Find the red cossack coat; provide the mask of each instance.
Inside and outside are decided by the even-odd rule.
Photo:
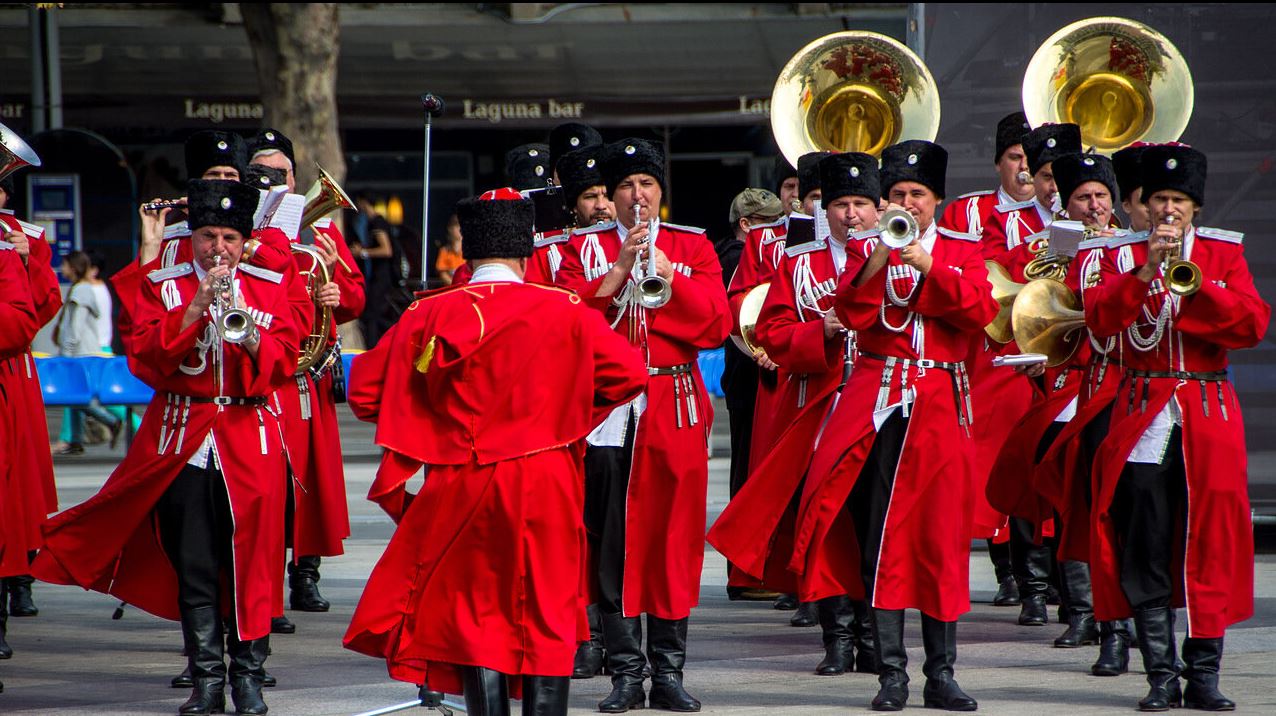
[[[0,371],[0,419],[6,427],[0,434],[0,577],[28,574],[28,550],[33,547],[30,537],[33,531],[38,535],[46,514],[42,507],[32,514],[24,497],[28,492],[29,478],[20,471],[24,463],[19,457],[28,451],[23,444],[33,438],[13,426],[31,425],[27,410],[25,376],[11,367],[27,365],[29,346],[40,325],[32,299],[27,270],[10,243],[0,241],[0,325],[6,327],[0,333],[0,364],[6,367]]]

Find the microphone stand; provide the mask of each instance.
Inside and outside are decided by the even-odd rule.
[[[468,713],[463,705],[445,700],[443,693],[429,690],[427,685],[423,685],[416,700],[400,704],[358,714],[355,716],[381,716],[418,707],[439,711],[444,716],[453,716],[454,712]]]
[[[428,289],[428,275],[429,271],[428,254],[429,185],[430,177],[431,141],[432,119],[442,115],[444,108],[444,102],[440,97],[429,93],[422,95],[421,100],[424,112],[423,186],[422,193],[421,269],[420,286],[422,290]]]

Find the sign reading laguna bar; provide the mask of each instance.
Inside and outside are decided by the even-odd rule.
[[[742,95],[729,100],[701,100],[688,102],[658,103],[649,101],[595,100],[584,101],[552,99],[542,100],[489,100],[465,98],[460,101],[460,119],[470,122],[483,122],[491,124],[511,122],[541,123],[548,120],[634,118],[657,116],[709,116],[720,117],[733,115],[740,118],[765,118],[769,116],[770,99],[751,97]]]

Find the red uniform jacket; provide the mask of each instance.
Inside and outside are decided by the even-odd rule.
[[[0,419],[6,427],[0,434],[0,577],[24,574],[28,573],[28,550],[39,544],[31,545],[30,535],[34,531],[37,535],[46,515],[42,509],[33,514],[26,507],[29,479],[20,471],[24,463],[19,457],[30,451],[22,444],[34,438],[16,426],[32,425],[28,415],[23,374],[6,368],[0,371]],[[0,324],[5,327],[0,333],[0,364],[6,366],[26,364],[30,343],[40,326],[32,300],[27,271],[11,244],[0,240]]]
[[[971,466],[974,452],[968,406],[964,398],[964,371],[918,366],[919,359],[956,363],[968,356],[970,345],[996,313],[977,237],[940,227],[934,244],[931,274],[917,281],[893,252],[889,264],[860,287],[853,285],[871,248],[852,238],[847,267],[840,279],[835,307],[844,326],[857,332],[857,355],[853,369],[813,457],[800,506],[792,568],[802,573],[801,596],[805,601],[841,594],[861,595],[866,590],[859,573],[859,551],[846,502],[876,438],[874,411],[900,402],[903,389],[916,397],[905,413],[910,421],[895,475],[872,594],[873,607],[889,609],[916,608],[936,618],[950,622],[969,609],[969,555],[971,535]]]
[[[796,592],[796,579],[787,568],[792,552],[797,497],[826,418],[835,403],[847,359],[847,336],[824,337],[824,314],[832,309],[839,274],[827,243],[816,241],[785,249],[783,259],[772,275],[772,285],[757,324],[757,339],[775,361],[787,367],[777,395],[775,425],[784,426],[775,442],[709,531],[708,541],[736,566],[776,591]]]
[[[536,234],[535,238],[533,255],[529,258],[524,279],[526,283],[536,283],[544,285],[555,285],[557,273],[562,264],[563,250],[571,235],[569,229],[559,232],[548,234]],[[468,283],[469,276],[464,277]]]
[[[387,453],[369,495],[401,524],[370,577],[344,640],[346,648],[386,659],[391,677],[453,693],[462,693],[458,665],[480,665],[508,674],[569,675],[578,639],[587,634],[580,588],[586,563],[580,442],[608,410],[640,394],[646,378],[640,356],[576,296],[560,289],[528,284],[486,282],[431,291],[415,301],[375,348],[354,360],[348,401],[359,418],[377,423],[376,441]],[[427,465],[426,483],[415,499],[409,499],[404,483]],[[574,367],[570,372],[543,370],[566,361]]]
[[[638,419],[626,505],[626,556],[624,568],[622,606],[626,617],[646,612],[665,619],[683,619],[697,603],[704,550],[708,441],[713,411],[696,363],[698,351],[719,346],[729,334],[731,323],[719,262],[713,247],[700,230],[661,223],[655,243],[675,266],[671,300],[661,308],[648,311],[629,299],[637,285],[632,277],[615,297],[598,298],[596,292],[619,253],[621,238],[611,223],[576,231],[566,247],[558,281],[581,296],[585,303],[603,313],[611,325],[643,349],[649,368],[668,368],[690,364],[690,374],[650,376],[646,391],[647,407]]]
[[[179,619],[177,578],[159,542],[154,513],[155,505],[211,431],[234,519],[234,614],[240,639],[255,639],[269,634],[271,617],[281,606],[286,484],[285,456],[278,418],[269,406],[219,405],[188,400],[218,396],[214,380],[215,329],[208,314],[182,330],[183,316],[200,283],[189,262],[172,267],[148,273],[135,303],[133,345],[139,360],[153,367],[148,378],[156,392],[128,454],[94,497],[53,517],[45,526],[45,545],[32,568],[39,579],[106,592],[162,618]],[[240,346],[226,344],[222,394],[235,397],[268,396],[293,375],[300,337],[284,276],[243,264],[236,272],[239,293],[258,324],[262,340],[255,360]]]
[[[1126,378],[1119,385],[1108,437],[1101,446],[1094,465],[1091,565],[1097,619],[1106,620],[1125,618],[1132,613],[1119,584],[1119,550],[1109,510],[1119,478],[1134,448],[1156,416],[1173,400],[1179,409],[1187,484],[1186,546],[1182,561],[1182,581],[1176,585],[1176,603],[1187,607],[1189,637],[1221,639],[1227,626],[1252,616],[1254,554],[1247,486],[1247,462],[1243,418],[1231,381],[1205,382],[1168,377]],[[1259,297],[1242,251],[1240,233],[1199,227],[1186,257],[1198,265],[1205,281],[1197,293],[1180,299],[1169,296],[1159,278],[1146,285],[1134,275],[1147,258],[1147,242],[1137,237],[1110,243],[1102,261],[1097,300],[1086,305],[1087,326],[1098,336],[1120,335],[1122,361],[1128,370],[1203,372],[1226,371],[1229,351],[1252,347],[1265,336],[1271,307]]]

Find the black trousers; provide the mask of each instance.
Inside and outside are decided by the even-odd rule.
[[[623,578],[624,570],[626,501],[634,445],[635,421],[631,412],[626,428],[625,445],[620,447],[587,446],[584,460],[585,476],[585,522],[587,537],[595,563],[594,576],[599,606],[604,613],[613,614],[622,612]]]
[[[1086,466],[1086,478],[1083,482],[1086,506],[1092,506],[1092,465],[1099,448],[1109,431],[1112,409],[1111,404],[1099,413],[1084,427],[1080,437],[1081,443],[1081,449],[1080,460],[1082,465]]]
[[[1165,456],[1160,464],[1127,463],[1119,479],[1109,511],[1113,519],[1118,545],[1122,590],[1135,610],[1169,606],[1174,584],[1174,561],[1185,538],[1186,500],[1186,478],[1182,446],[1181,428],[1176,426],[1172,430]]]
[[[902,416],[902,411],[897,409],[878,430],[866,461],[848,499],[848,503],[861,551],[861,574],[866,588],[866,599],[871,605],[878,558],[895,474],[907,432],[908,420]]]
[[[186,465],[165,492],[156,506],[161,542],[177,574],[179,585],[179,603],[183,612],[200,607],[220,607],[223,575],[229,592],[233,594],[233,561],[232,552],[233,522],[227,489],[222,474],[214,469],[203,469]]]

